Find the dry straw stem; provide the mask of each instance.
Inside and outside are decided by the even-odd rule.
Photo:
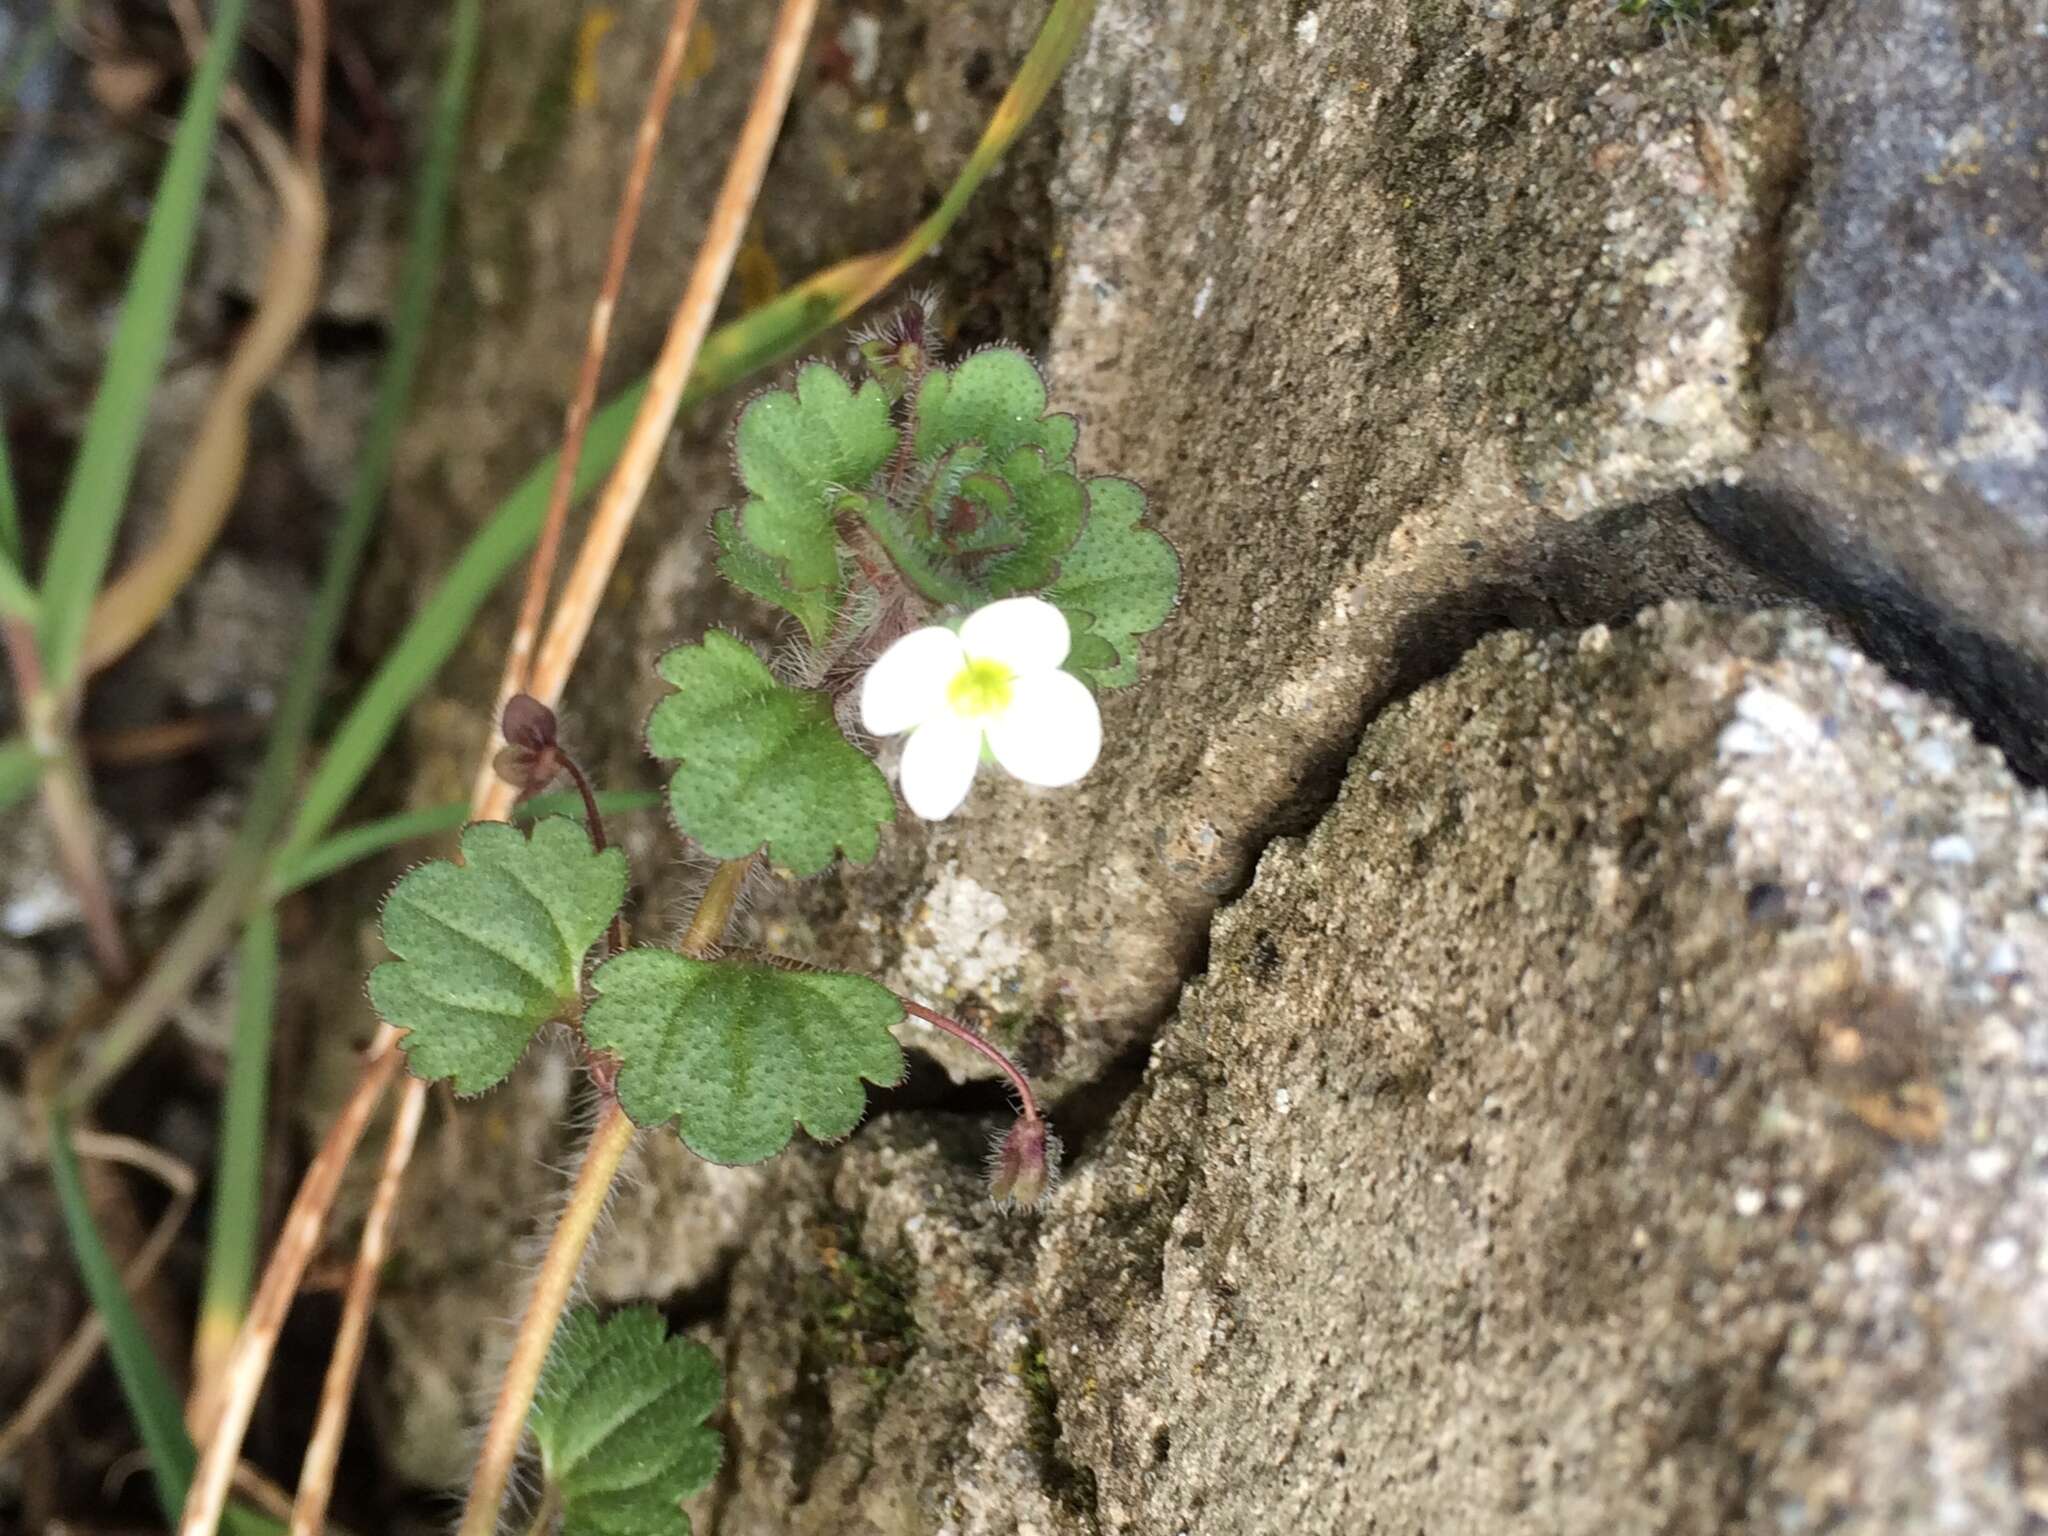
[[[123,1283],[131,1294],[143,1288],[154,1274],[191,1210],[198,1184],[189,1166],[151,1146],[127,1137],[83,1130],[72,1133],[72,1147],[81,1157],[121,1163],[148,1172],[171,1191],[172,1198],[148,1238],[124,1271]],[[0,1430],[0,1464],[10,1459],[37,1431],[93,1363],[105,1339],[105,1326],[96,1310],[83,1319],[20,1406]]]
[[[749,219],[796,79],[816,12],[816,0],[785,0],[760,81],[701,250],[617,465],[607,482],[527,690],[553,707],[590,627],[592,617],[670,428]],[[258,1309],[253,1307],[237,1349],[218,1431],[207,1445],[181,1527],[181,1536],[209,1536],[227,1491],[221,1469],[233,1465],[275,1339],[257,1336]],[[411,1133],[423,1108],[426,1083],[408,1078],[361,1243],[382,1249],[411,1151]],[[364,1269],[359,1256],[323,1398],[349,1396],[359,1361],[363,1322],[351,1323],[351,1311],[366,1317],[375,1295],[375,1267]],[[510,811],[514,790],[494,778],[473,803],[475,819],[501,819]],[[263,1277],[257,1304],[286,1273],[295,1287],[305,1260],[289,1266],[282,1239]],[[384,1025],[373,1047],[371,1073],[388,1068],[396,1053],[397,1032]],[[524,1407],[511,1431],[514,1456],[523,1427]],[[313,1177],[310,1170],[293,1210],[307,1201]],[[488,745],[482,757],[487,767],[494,751]]]
[[[599,293],[590,313],[585,350],[576,386],[566,411],[563,442],[543,523],[529,567],[521,607],[509,647],[492,722],[493,741],[487,743],[473,791],[472,801],[481,806],[494,791],[497,778],[491,765],[498,717],[509,698],[526,688],[528,668],[545,609],[576,474],[596,397],[616,306],[664,124],[680,76],[698,0],[677,0],[636,136],[634,151],[615,219]]]
[[[404,1169],[415,1144],[425,1102],[424,1095],[408,1093],[401,1097],[394,1126],[388,1138],[373,1200],[366,1217],[364,1233],[350,1271],[343,1313],[324,1380],[314,1429],[307,1446],[289,1516],[289,1536],[314,1536],[324,1528],[356,1377],[366,1340],[372,1297],[389,1248],[389,1232]]]
[[[565,680],[587,636],[598,602],[653,471],[747,226],[796,80],[817,9],[816,0],[784,0],[752,105],[708,226],[705,241],[654,367],[645,400],[600,499],[525,690],[551,708],[559,702]],[[460,1536],[489,1536],[496,1528],[499,1510],[543,1361],[593,1226],[633,1131],[616,1101],[608,1099],[579,1171],[572,1200],[558,1225],[521,1329],[472,1483]],[[493,784],[479,813],[501,816],[511,803],[511,786]],[[727,915],[740,877],[715,887]]]
[[[194,1439],[204,1446],[178,1527],[182,1536],[215,1536],[255,1402],[298,1282],[317,1248],[342,1175],[398,1062],[398,1052],[386,1044],[371,1059],[303,1178],[219,1385],[218,1404],[195,1404],[191,1426]]]
[[[7,620],[1,632],[21,705],[28,742],[43,765],[39,786],[42,807],[64,879],[78,901],[96,971],[104,987],[117,988],[132,975],[133,960],[99,853],[89,785],[76,747],[65,705],[49,693],[34,630],[20,620]]]
[[[218,539],[246,472],[252,406],[293,350],[319,296],[328,215],[317,162],[317,122],[309,129],[301,96],[298,148],[290,148],[232,84],[223,92],[223,111],[244,137],[278,199],[279,225],[251,321],[241,334],[208,401],[200,425],[173,482],[157,536],[95,599],[82,657],[84,674],[95,674],[120,658],[159,620]],[[320,0],[301,0],[300,82],[324,67],[324,53],[307,57],[325,35]],[[203,26],[190,0],[179,0],[171,6],[195,60],[207,45]],[[306,12],[317,13],[309,27]]]
[[[614,226],[599,297],[593,306],[577,386],[566,413],[564,441],[501,683],[500,702],[525,689],[528,662],[539,627],[583,442],[595,400],[611,324],[660,137],[681,70],[698,0],[677,0],[644,110]],[[318,1529],[329,1498],[393,1216],[425,1107],[425,1084],[408,1079],[401,1096],[345,1297],[343,1313],[325,1377],[314,1433],[303,1462],[292,1522],[293,1536],[306,1536]],[[511,811],[513,792],[492,769],[497,739],[495,710],[492,731],[482,753],[471,806],[475,820],[501,819]],[[679,375],[685,382],[695,362],[695,344]],[[658,437],[664,436],[677,404],[671,399]],[[640,420],[659,404],[652,388]]]
[[[527,691],[551,707],[558,704],[568,675],[584,643],[626,535],[656,465],[750,219],[799,69],[817,8],[816,0],[783,0],[757,91],[712,215],[696,265],[649,378],[647,394],[591,518],[590,525],[536,659]],[[510,786],[494,787],[492,799],[509,806]]]

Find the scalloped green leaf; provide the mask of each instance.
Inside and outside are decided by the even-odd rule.
[[[563,1320],[551,1344],[529,1419],[546,1482],[557,1492],[562,1513],[561,1536],[677,1536],[691,1529],[680,1503],[710,1485],[722,1461],[721,1437],[704,1423],[719,1406],[723,1376],[709,1351],[692,1341],[671,1336],[657,1311],[642,1305],[603,1319],[589,1307],[575,1309]]]
[[[583,962],[624,901],[628,864],[619,850],[594,851],[583,825],[565,817],[537,821],[529,836],[507,822],[475,822],[461,833],[461,864],[439,859],[414,869],[398,882],[383,906],[383,941],[396,958],[370,973],[368,992],[379,1017],[406,1033],[400,1043],[416,1076],[450,1080],[458,1093],[476,1094],[504,1080],[541,1026],[572,1011],[579,996]]]
[[[814,363],[800,369],[793,391],[771,391],[755,398],[741,414],[735,437],[739,473],[750,495],[739,520],[746,537],[762,554],[783,562],[785,585],[798,590],[836,587],[839,575],[837,543],[831,517],[830,494],[836,488],[863,489],[889,460],[900,440],[885,389],[872,382],[856,391],[846,378],[827,365]]]
[[[1007,505],[991,506],[1006,546],[982,567],[982,582],[991,599],[1040,590],[1052,580],[1062,555],[1075,544],[1087,514],[1088,494],[1078,477],[1052,466],[1041,450],[1030,447],[1018,449],[1002,462],[999,473],[1008,494]]]
[[[1097,477],[1088,481],[1088,515],[1079,538],[1060,562],[1059,577],[1044,595],[1066,613],[1076,636],[1092,635],[1113,648],[1117,658],[1114,667],[1093,667],[1080,662],[1078,648],[1068,667],[1098,689],[1128,686],[1137,680],[1137,637],[1158,627],[1170,615],[1178,595],[1180,568],[1177,554],[1163,537],[1138,525],[1145,509],[1144,493],[1134,482],[1112,477]],[[1100,656],[1091,647],[1086,654]]]
[[[895,818],[894,796],[877,766],[840,734],[828,695],[787,687],[744,643],[714,631],[701,644],[678,647],[661,658],[659,673],[678,691],[658,703],[649,720],[646,742],[652,755],[677,764],[670,782],[670,806],[678,828],[718,859],[741,858],[765,848],[771,860],[801,877],[818,873],[840,851],[857,863],[874,857],[879,827]]]
[[[915,409],[915,454],[925,461],[967,442],[985,445],[993,462],[1001,462],[1022,447],[1038,447],[1053,468],[1065,464],[1076,446],[1078,424],[1072,415],[1046,414],[1048,399],[1045,381],[1034,361],[1019,349],[1003,347],[974,353],[952,369],[933,369],[920,386]]]
[[[889,1030],[904,1014],[900,1003],[886,988],[864,977],[824,972],[792,971],[730,957],[707,961],[667,950],[641,948],[615,956],[593,974],[596,997],[585,1013],[584,1032],[591,1045],[618,1057],[618,1101],[635,1123],[648,1127],[673,1121],[686,1144],[703,1158],[722,1164],[756,1163],[782,1150],[799,1124],[813,1138],[827,1140],[847,1135],[858,1123],[866,1105],[863,1081],[893,1084],[904,1072],[903,1053]]]
[[[798,590],[787,585],[778,562],[763,554],[741,535],[734,510],[727,508],[714,515],[714,537],[720,549],[718,568],[736,587],[773,606],[782,608],[798,619],[812,643],[821,645],[829,638],[836,612],[836,588],[824,587]]]

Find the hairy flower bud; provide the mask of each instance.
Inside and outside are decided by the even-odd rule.
[[[501,717],[501,732],[507,744],[494,758],[494,771],[523,794],[534,794],[551,782],[562,769],[557,737],[558,725],[554,712],[532,696],[520,692],[507,701]]]
[[[1043,1119],[1029,1113],[1018,1118],[1009,1130],[992,1147],[989,1163],[991,1197],[998,1205],[1032,1207],[1040,1205],[1057,1179],[1060,1148],[1058,1138],[1050,1133]]]

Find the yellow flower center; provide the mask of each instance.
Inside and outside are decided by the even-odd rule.
[[[968,717],[980,717],[998,713],[1007,708],[1012,700],[1015,673],[1000,661],[972,658],[948,686],[948,702],[955,712]]]

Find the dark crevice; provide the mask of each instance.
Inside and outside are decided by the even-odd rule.
[[[1971,722],[1981,738],[2002,750],[2015,773],[2032,785],[2048,784],[2048,667],[2000,638],[1985,632],[1922,593],[1869,552],[1827,534],[1817,520],[1789,498],[1774,497],[1743,486],[1718,486],[1694,492],[1689,501],[1694,516],[1730,549],[1776,576],[1814,605],[1837,618],[1866,653],[1906,684],[1946,701]]]
[[[1703,535],[1678,495],[1654,503],[1632,504],[1559,528],[1549,543],[1494,552],[1474,581],[1417,610],[1404,621],[1393,653],[1400,659],[1383,689],[1361,698],[1353,724],[1305,766],[1292,793],[1266,816],[1260,835],[1250,841],[1236,878],[1218,892],[1217,910],[1248,891],[1265,850],[1275,839],[1309,834],[1334,805],[1365,734],[1384,711],[1455,670],[1477,643],[1500,630],[1575,631],[1595,624],[1626,625],[1645,605],[1681,598],[1750,609],[1791,600],[1789,592]],[[1047,1109],[1063,1144],[1069,1170],[1097,1150],[1118,1113],[1146,1081],[1154,1041],[1180,1005],[1178,995],[1147,1021],[1138,1039],[1117,1059]],[[914,1066],[904,1085],[870,1095],[871,1115],[913,1111],[990,1116],[997,1127],[1011,1106],[1007,1089],[995,1082],[953,1085],[940,1068],[913,1055]],[[1180,992],[1207,973],[1212,919],[1205,917],[1189,939]]]

